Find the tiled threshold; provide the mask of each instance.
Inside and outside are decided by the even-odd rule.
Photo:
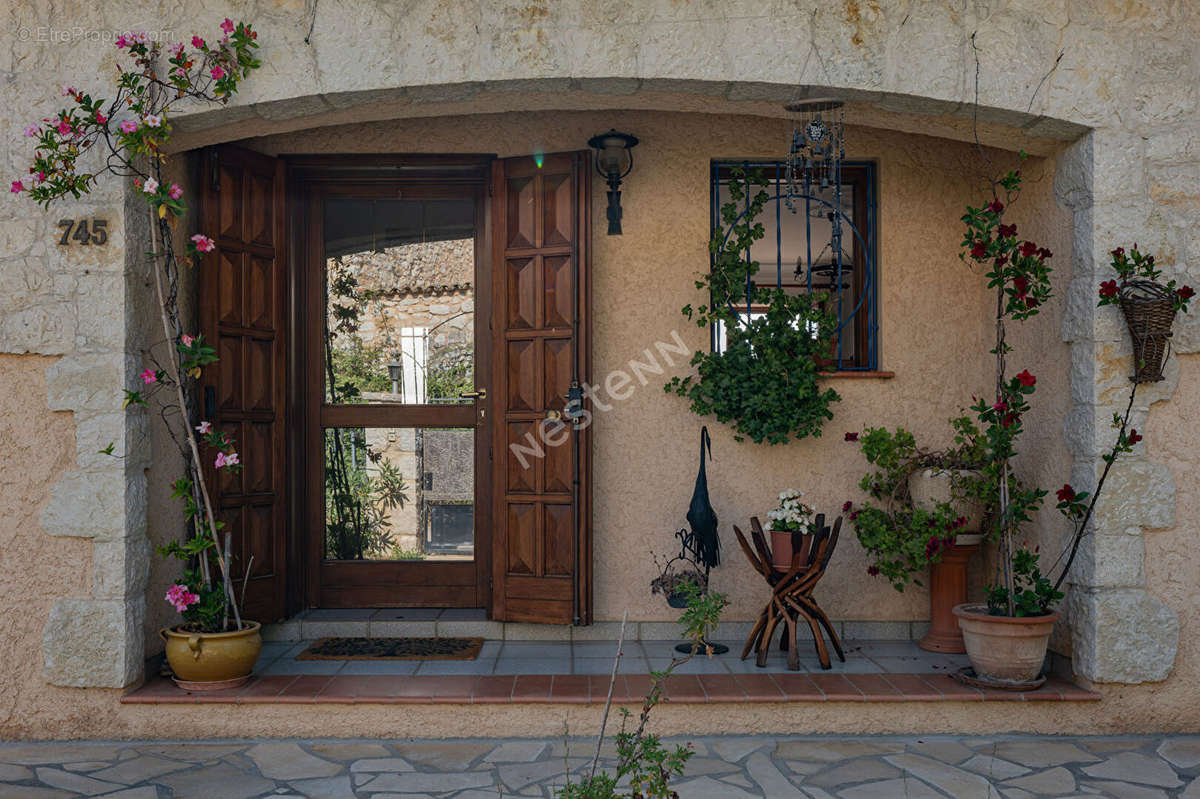
[[[309,675],[259,675],[238,689],[210,692],[187,692],[159,676],[121,698],[124,704],[431,704],[516,704],[527,703],[594,704],[606,702],[610,679],[608,675]],[[1101,696],[1053,676],[1037,691],[1024,692],[981,690],[965,686],[946,674],[810,674],[772,673],[673,675],[666,681],[666,700],[677,703],[892,702],[1003,701],[1097,701]],[[651,685],[649,675],[617,675],[613,696],[614,703],[640,702]]]

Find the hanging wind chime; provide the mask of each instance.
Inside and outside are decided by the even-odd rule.
[[[833,262],[831,271],[836,273],[836,285],[840,285],[843,268],[843,226],[842,165],[845,158],[844,117],[842,101],[830,98],[815,98],[789,102],[785,106],[793,121],[785,172],[786,186],[785,206],[795,214],[798,210],[797,200],[803,201],[806,216],[829,219],[831,229],[829,246]],[[810,252],[807,262],[798,259],[795,272],[797,278],[804,279],[806,267],[811,290],[812,257]]]

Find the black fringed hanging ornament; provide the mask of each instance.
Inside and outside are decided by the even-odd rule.
[[[718,533],[718,519],[710,501],[706,474],[705,457],[706,447],[711,460],[711,439],[706,426],[701,429],[700,446],[700,462],[693,495],[686,517],[692,532],[692,542],[698,563],[706,572],[720,563],[720,543]]]

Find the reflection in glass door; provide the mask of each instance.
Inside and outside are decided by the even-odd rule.
[[[321,401],[314,435],[320,442],[310,486],[319,487],[319,524],[311,525],[319,539],[319,605],[328,606],[480,605],[476,589],[477,457],[487,391],[477,387],[476,338],[479,294],[476,276],[480,198],[473,188],[408,185],[403,188],[330,186],[315,199],[309,215],[319,219],[321,257],[312,259],[320,301],[320,327],[308,339],[320,354],[319,374],[309,374]]]

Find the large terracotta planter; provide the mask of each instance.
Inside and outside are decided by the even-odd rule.
[[[959,535],[954,545],[942,552],[940,561],[931,566],[930,591],[930,630],[918,643],[919,647],[929,651],[958,654],[966,652],[962,632],[953,608],[967,602],[967,567],[970,557],[978,550],[981,536],[976,534]]]
[[[986,604],[963,604],[952,609],[962,630],[967,653],[976,676],[986,681],[1017,684],[1034,682],[1041,674],[1047,650],[1048,640],[1059,615],[1056,611],[1044,616],[1026,617],[993,616],[988,614]]]
[[[950,503],[966,521],[961,530],[966,533],[980,533],[984,522],[985,504],[980,501],[955,501],[952,492],[952,477],[975,474],[968,470],[943,470],[929,468],[911,473],[908,479],[908,488],[914,506],[932,512],[939,503]]]
[[[175,682],[187,690],[216,690],[238,686],[248,680],[260,653],[262,642],[260,632],[261,625],[257,622],[244,622],[245,628],[239,631],[223,633],[191,633],[177,628],[160,630],[159,634],[166,643],[166,657],[175,676]]]

